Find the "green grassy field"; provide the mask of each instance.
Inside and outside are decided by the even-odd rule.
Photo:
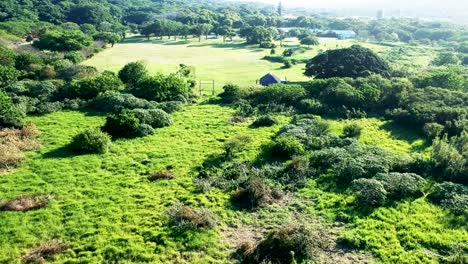
[[[261,234],[298,217],[299,211],[303,219],[318,219],[330,225],[336,235],[360,244],[362,249],[372,253],[378,263],[436,263],[446,252],[436,251],[441,248],[447,251],[458,244],[468,243],[467,225],[450,225],[457,220],[450,213],[428,203],[425,199],[398,202],[365,215],[353,211],[351,196],[344,192],[338,192],[319,179],[310,180],[308,186],[278,205],[269,206],[253,213],[235,210],[228,203],[229,194],[214,189],[206,193],[198,193],[193,182],[195,168],[211,157],[223,153],[223,142],[235,136],[245,134],[253,137],[253,142],[239,159],[254,160],[260,152],[260,145],[270,142],[271,137],[291,118],[280,116],[280,123],[272,128],[249,129],[249,122],[235,125],[229,121],[235,111],[228,107],[208,103],[202,101],[173,114],[174,126],[157,130],[155,135],[138,139],[115,141],[109,153],[102,155],[75,155],[67,151],[65,147],[73,136],[84,129],[102,125],[105,117],[95,113],[77,112],[61,112],[43,116],[28,118],[41,130],[40,141],[45,147],[36,153],[28,153],[26,161],[14,171],[0,176],[0,201],[28,194],[53,194],[50,205],[38,211],[0,213],[0,263],[19,263],[20,257],[32,247],[55,238],[63,239],[73,247],[50,262],[57,263],[231,263],[229,256],[240,239]],[[95,66],[101,70],[117,70],[130,61],[144,60],[151,71],[175,72],[179,63],[195,66],[198,79],[216,81],[218,92],[224,83],[230,82],[250,86],[266,72],[272,71],[291,80],[305,80],[301,64],[286,70],[278,63],[272,63],[261,59],[270,52],[246,46],[239,42],[223,43],[219,40],[196,42],[147,40],[135,37],[102,52],[83,64]],[[350,121],[328,120],[333,134],[340,135],[344,125],[355,121],[365,128],[360,141],[406,155],[414,152],[429,153],[428,144],[417,135],[390,122],[370,118]],[[215,230],[179,233],[169,226],[166,211],[176,201],[195,207],[207,207],[217,215],[219,222]],[[295,58],[309,58],[321,50],[353,45],[354,41],[328,41],[304,53],[296,54]],[[170,181],[149,182],[145,176],[171,165],[177,178]],[[372,44],[363,44],[382,53],[388,52],[389,48]],[[284,43],[287,47],[297,45],[297,41],[288,40]],[[344,218],[348,219],[346,225],[334,225]]]
[[[265,73],[272,72],[283,78],[293,81],[303,81],[308,79],[303,74],[304,64],[299,64],[289,69],[283,69],[283,64],[270,62],[261,58],[270,55],[270,50],[246,45],[240,40],[234,39],[234,42],[222,42],[222,40],[204,39],[200,42],[194,39],[188,41],[182,40],[154,39],[148,40],[142,37],[132,37],[110,49],[105,50],[91,59],[84,62],[84,64],[94,66],[101,70],[117,71],[130,61],[144,61],[151,72],[173,73],[177,71],[179,64],[185,64],[195,67],[197,80],[210,81],[214,80],[217,91],[220,91],[223,85],[230,82],[245,86],[254,85]],[[314,47],[303,53],[296,54],[293,58],[300,59],[311,58],[321,50],[351,46],[354,41],[323,40],[321,45]],[[277,48],[277,54],[281,54],[287,47],[295,47],[299,44],[297,40],[287,39],[284,43],[284,48]],[[374,48],[378,45],[367,44],[367,46]],[[378,49],[385,50],[385,46]]]

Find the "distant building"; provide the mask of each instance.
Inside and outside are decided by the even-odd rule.
[[[356,32],[355,32],[351,30],[331,30],[336,36],[339,39],[351,39],[356,38]]]
[[[379,19],[384,19],[385,17],[385,12],[382,8],[381,10],[378,10],[377,15],[377,19],[381,20]]]
[[[357,33],[351,30],[328,30],[326,31],[322,31],[318,32],[318,36],[321,37],[334,37],[342,40],[347,39],[352,39],[356,38]]]
[[[285,80],[280,79],[279,77],[274,74],[270,72],[261,78],[260,79],[260,84],[263,86],[267,86],[275,84],[279,84],[286,83],[288,82]]]

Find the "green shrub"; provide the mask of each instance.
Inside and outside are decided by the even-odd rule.
[[[169,126],[172,124],[172,120],[169,114],[160,109],[135,109],[131,111],[135,114],[135,115],[140,121],[140,123],[149,125],[153,128],[160,128]]]
[[[292,49],[287,49],[283,52],[283,56],[288,57],[292,57],[294,54],[294,50]]]
[[[288,69],[293,67],[293,65],[292,60],[288,59],[285,59],[283,65],[284,63],[283,68]]]
[[[255,114],[256,110],[248,101],[244,100],[241,100],[236,103],[237,111],[236,115],[239,116],[245,117],[249,117]]]
[[[6,66],[0,65],[0,88],[6,87],[9,85],[14,83],[18,78],[20,74],[16,69],[10,66]]]
[[[138,135],[138,129],[140,126],[140,121],[132,111],[128,110],[123,110],[121,112],[107,116],[105,126],[104,124],[103,130],[108,133],[112,136],[116,138],[124,138],[133,137]]]
[[[434,139],[440,136],[444,130],[444,126],[437,123],[426,123],[423,128],[423,130],[426,135],[429,139]]]
[[[82,56],[79,52],[73,51],[65,53],[64,58],[65,59],[70,61],[75,64],[80,63],[82,60]]]
[[[272,116],[268,115],[263,115],[265,116],[261,116],[255,120],[252,124],[253,127],[270,127],[278,123],[278,120]]]
[[[232,103],[237,101],[241,99],[242,97],[241,88],[237,85],[231,84],[227,84],[223,86],[223,93],[220,94],[220,96],[224,103]]]
[[[244,135],[240,135],[231,139],[227,142],[224,144],[225,158],[228,159],[234,158],[247,148],[250,143],[251,145],[252,139],[250,136]]]
[[[315,99],[303,99],[298,103],[297,108],[301,113],[305,114],[309,114],[320,115],[324,113],[324,108],[321,102]]]
[[[148,76],[148,72],[145,65],[141,62],[131,62],[127,64],[119,71],[118,75],[121,81],[128,86],[131,87],[138,83],[141,80],[147,76]]]
[[[397,200],[400,199],[421,197],[423,195],[423,191],[426,184],[426,180],[420,176],[416,174],[410,173],[392,173],[384,174],[380,173],[382,174],[377,174],[374,178],[382,183],[386,191],[389,198]]]
[[[187,80],[180,76],[175,74],[166,75],[158,74],[154,76],[148,76],[141,79],[130,91],[135,96],[149,100],[153,100],[158,102],[174,100],[180,95],[185,95],[189,94],[190,90]]]
[[[297,139],[293,137],[287,136],[283,136],[278,138],[273,142],[271,149],[272,156],[273,156],[277,158],[284,158],[288,159],[293,157],[294,156],[302,155],[305,152],[303,144]]]
[[[362,127],[359,125],[355,123],[347,125],[343,128],[343,137],[346,138],[359,138],[361,135],[362,131]]]
[[[108,151],[111,144],[111,139],[109,135],[103,132],[99,129],[89,129],[75,136],[69,146],[72,150],[76,152],[85,154],[96,153],[104,154]]]
[[[190,207],[186,206],[182,204],[176,204],[169,209],[167,213],[169,217],[170,223],[180,230],[184,231],[188,230],[205,229],[209,229],[213,228],[216,224],[217,220],[213,213],[207,209],[194,209]]]
[[[84,99],[91,99],[96,97],[100,94],[109,91],[119,91],[123,90],[123,84],[113,72],[105,71],[100,75],[94,78],[85,78],[81,80],[75,81],[69,88],[69,92],[72,97],[76,97]]]
[[[444,208],[452,210],[456,214],[468,216],[468,187],[463,185],[449,182],[445,182],[440,184],[436,184],[432,189],[428,199],[432,202],[439,205],[443,206]]]
[[[143,137],[147,136],[155,134],[153,133],[155,132],[153,127],[148,124],[141,124],[138,128],[136,134],[139,137]]]
[[[386,200],[387,193],[382,183],[374,179],[370,179],[360,178],[362,179],[353,180],[351,187],[354,193],[356,199],[356,203],[361,206],[366,207],[370,206],[371,207],[377,207],[385,204]]]
[[[258,91],[257,93],[253,94],[253,100],[255,104],[268,104],[266,103],[282,104],[290,106],[294,106],[301,100],[305,97],[306,93],[304,88],[300,85],[293,85],[277,84],[275,85],[271,85],[263,89]]]
[[[16,56],[15,63],[15,68],[20,71],[29,71],[31,65],[41,65],[44,63],[42,58],[37,55],[33,53],[21,53]]]
[[[14,67],[15,65],[15,59],[16,55],[14,51],[0,44],[0,65],[7,67]]]
[[[22,127],[24,124],[24,120],[25,114],[16,107],[13,103],[11,99],[4,91],[0,90],[0,127]]]

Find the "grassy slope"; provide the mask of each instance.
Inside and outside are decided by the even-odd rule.
[[[183,111],[174,114],[175,126],[158,130],[156,135],[141,139],[117,141],[109,154],[100,156],[96,155],[73,156],[63,149],[72,136],[87,127],[98,126],[104,122],[104,117],[76,112],[66,112],[30,118],[42,131],[41,140],[45,147],[39,153],[30,153],[26,162],[15,172],[0,177],[0,200],[30,193],[53,193],[55,198],[47,208],[25,213],[0,213],[0,262],[13,263],[29,248],[52,238],[61,238],[73,244],[73,250],[57,258],[57,264],[69,260],[95,263],[119,257],[121,263],[140,263],[146,261],[165,263],[225,263],[231,250],[224,236],[227,230],[235,233],[237,227],[248,225],[258,228],[271,228],[286,222],[290,217],[288,209],[272,206],[255,214],[234,211],[227,206],[227,195],[215,190],[206,194],[195,193],[192,181],[192,170],[212,155],[221,153],[224,140],[243,133],[254,135],[255,142],[242,158],[252,160],[259,151],[259,145],[266,142],[281,126],[251,130],[245,125],[233,125],[227,122],[233,111],[224,107],[201,104],[188,107]],[[362,215],[353,210],[351,196],[336,191],[319,179],[311,181],[308,187],[300,191],[293,207],[302,208],[303,213],[314,218],[320,216],[330,223],[341,217],[347,219],[345,237],[357,242],[385,262],[435,262],[435,248],[447,248],[453,243],[468,242],[466,226],[453,226],[448,222],[454,219],[446,212],[422,199],[412,202],[403,202],[379,209],[368,215]],[[259,59],[270,52],[246,47],[239,43],[222,43],[218,41],[184,43],[153,40],[149,42],[136,38],[105,51],[85,63],[103,70],[117,70],[127,62],[141,59],[146,60],[151,71],[173,72],[179,63],[195,65],[199,79],[215,79],[219,90],[223,83],[228,81],[245,85],[253,84],[265,72],[273,70],[281,76],[286,74],[290,80],[303,80],[301,64],[287,70],[275,70],[283,65]],[[377,119],[364,119],[355,121],[330,120],[333,133],[340,134],[343,126],[349,122],[358,122],[365,127],[361,141],[402,153],[421,151],[427,153],[426,143],[411,132]],[[215,230],[198,233],[177,234],[168,226],[164,212],[173,201],[179,201],[195,206],[206,206],[220,216],[221,224]],[[172,181],[148,182],[143,176],[171,164],[178,178]],[[320,50],[352,45],[353,41],[325,42],[309,51],[294,55],[298,59],[311,57]],[[380,52],[387,52],[390,48],[371,44],[364,45]],[[297,41],[287,40],[285,46],[295,46]]]
[[[257,130],[251,129],[245,125],[231,125],[228,121],[232,114],[230,109],[212,105],[190,106],[174,115],[174,126],[156,131],[156,135],[140,139],[116,141],[109,154],[75,156],[63,149],[74,134],[88,127],[100,126],[104,117],[87,115],[77,112],[65,112],[30,118],[42,132],[40,139],[45,146],[40,152],[29,154],[26,162],[16,172],[0,177],[0,200],[31,193],[52,193],[55,199],[46,209],[24,213],[0,213],[0,263],[13,263],[18,260],[21,253],[35,245],[53,238],[61,238],[72,243],[73,251],[61,256],[58,262],[73,258],[94,263],[119,257],[122,262],[126,261],[134,263],[145,261],[172,263],[176,260],[189,263],[226,262],[228,252],[225,243],[219,243],[217,230],[198,233],[175,234],[167,225],[165,210],[176,200],[195,206],[209,207],[223,219],[236,219],[235,212],[225,210],[226,195],[215,191],[208,194],[195,194],[190,172],[210,155],[222,153],[222,142],[240,133],[252,135],[254,139],[250,152],[246,153],[246,158],[254,158],[259,145],[265,142],[280,126]],[[177,180],[150,183],[143,176],[169,165],[173,165]]]

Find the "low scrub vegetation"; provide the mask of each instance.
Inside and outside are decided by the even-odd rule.
[[[252,245],[244,244],[238,251],[242,259],[241,263],[250,263],[254,264],[267,263],[275,263],[279,264],[294,263],[306,263],[314,260],[316,256],[317,251],[322,248],[326,248],[328,242],[326,236],[323,236],[319,231],[315,231],[306,226],[297,224],[291,224],[280,228],[279,228],[271,232],[261,241],[256,245]]]
[[[232,194],[231,199],[232,202],[239,207],[251,210],[270,204],[282,197],[281,191],[277,188],[270,186],[273,185],[264,179],[260,178],[253,178],[251,180],[238,190]]]
[[[176,204],[169,209],[167,213],[170,219],[170,223],[181,230],[212,229],[216,224],[217,220],[212,212],[204,208],[196,209],[186,206],[182,204]]]

